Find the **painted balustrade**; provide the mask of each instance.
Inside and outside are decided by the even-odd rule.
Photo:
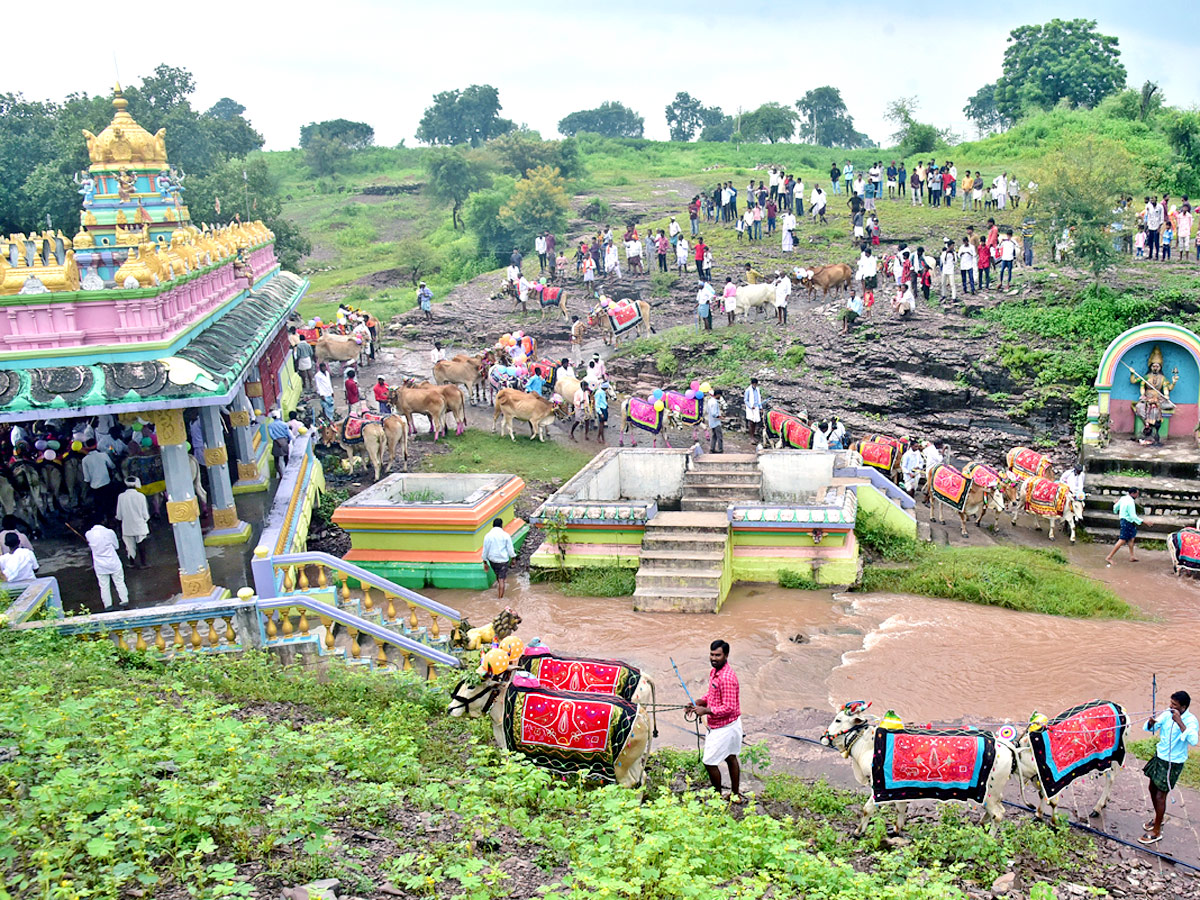
[[[434,644],[457,639],[462,617],[453,609],[332,555],[318,552],[307,552],[259,557],[252,562],[256,582],[265,581],[278,593],[331,592],[341,606],[352,605],[353,599],[349,583],[352,578],[359,583],[362,594],[360,605],[364,616],[372,616],[377,612],[382,623],[410,635],[417,635]]]

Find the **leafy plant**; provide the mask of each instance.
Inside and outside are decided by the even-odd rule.
[[[778,583],[780,587],[792,590],[819,590],[822,586],[810,576],[789,569],[780,569],[777,574]]]

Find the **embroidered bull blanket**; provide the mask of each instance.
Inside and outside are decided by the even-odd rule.
[[[1030,730],[1029,737],[1040,780],[1046,797],[1054,797],[1073,781],[1083,775],[1123,764],[1125,755],[1124,736],[1128,723],[1124,712],[1118,705],[1107,701],[1095,700],[1062,712],[1042,728]]]
[[[873,799],[878,803],[926,799],[983,802],[988,781],[995,762],[995,738],[989,733],[972,729],[932,730],[913,729],[893,730],[878,728],[875,734],[871,776]]]
[[[616,781],[615,765],[631,735],[637,712],[636,705],[616,697],[574,692],[559,691],[513,683],[507,689],[503,714],[503,729],[509,749],[523,754],[536,764],[562,775],[579,773],[586,777],[612,783]]]
[[[533,364],[531,368],[531,374],[537,374],[547,381],[549,380],[557,364],[547,358]]]
[[[1176,564],[1190,570],[1200,570],[1200,530],[1193,528],[1185,528],[1170,535],[1169,539]]]
[[[1052,468],[1050,460],[1042,454],[1028,448],[1018,447],[1009,451],[1006,458],[1008,468],[1015,474],[1022,478],[1045,478],[1049,476]]]
[[[1047,517],[1057,517],[1063,514],[1070,495],[1070,490],[1067,485],[1044,478],[1039,477],[1027,482],[1024,507],[1026,512]]]
[[[797,419],[793,419],[784,424],[782,439],[784,445],[791,448],[804,450],[811,449],[813,444],[813,431],[808,425]]]
[[[668,410],[677,414],[682,423],[694,425],[699,423],[701,418],[701,401],[694,397],[690,400],[683,394],[673,391],[668,391],[665,396],[666,406]]]
[[[894,447],[903,455],[908,449],[908,441],[883,435],[872,434],[863,438],[863,441],[888,444]]]
[[[363,443],[362,429],[368,424],[382,422],[382,417],[369,413],[364,413],[358,416],[349,417],[341,421],[340,441],[348,445]]]
[[[316,327],[308,329],[297,328],[297,335],[302,339],[309,343],[315,343],[321,335],[321,329]]]
[[[561,287],[546,285],[539,293],[539,302],[541,307],[551,307],[560,305],[560,299],[565,289]]]
[[[800,422],[801,420],[795,416],[785,412],[777,410],[768,410],[766,417],[766,429],[769,436],[776,439],[781,438],[785,427],[788,422]]]
[[[864,441],[859,444],[858,449],[865,465],[878,469],[885,474],[890,475],[897,453],[896,448],[889,444],[874,442]]]
[[[961,513],[965,507],[972,482],[960,471],[951,466],[943,464],[934,467],[931,483],[931,490],[935,497]]]
[[[628,401],[627,410],[627,421],[633,426],[656,435],[661,432],[665,420],[664,411],[656,411],[654,403],[632,396]]]
[[[617,303],[609,306],[607,312],[613,333],[618,335],[639,325],[642,317],[639,305],[628,300],[622,300]]]
[[[533,654],[523,654],[519,662],[520,668],[535,676],[543,687],[554,690],[612,695],[631,702],[642,678],[641,671],[619,661],[569,657],[545,652]]]
[[[998,485],[1001,479],[1000,473],[994,468],[985,464],[972,462],[963,471],[963,476],[986,491],[990,491]]]

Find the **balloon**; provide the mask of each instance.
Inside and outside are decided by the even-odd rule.
[[[186,452],[190,453],[192,449],[192,444],[191,446],[190,442],[185,442],[184,445],[185,452]]]
[[[512,337],[512,333],[505,333],[500,338],[501,342],[507,342]]]
[[[35,443],[35,447],[38,451],[42,451],[47,449],[47,444],[45,440],[37,440]]]
[[[61,447],[60,441],[55,440],[47,440],[47,447],[53,450],[58,451]]]
[[[143,427],[144,427],[143,423],[139,421],[135,421],[132,425],[132,430],[138,432],[142,431]]]
[[[308,329],[314,328],[316,324],[316,320],[314,319],[309,319],[307,325]]]
[[[71,450],[78,452],[82,452],[83,448],[83,442],[76,440],[71,443]]]
[[[711,393],[712,389],[711,384],[707,382],[701,384],[700,390],[706,394]]]
[[[662,412],[665,407],[665,403],[661,400],[657,400],[654,405],[655,411]]]
[[[318,316],[314,318],[314,320],[315,324],[319,326],[323,324],[323,319],[319,316]]]
[[[140,445],[144,448],[149,448],[152,444],[152,439],[148,436],[140,438]]]
[[[518,331],[513,333],[513,337],[517,338],[518,340],[524,337],[524,332],[522,331]]]
[[[695,398],[698,400],[702,400],[705,395],[703,391],[699,390],[695,392]]]
[[[651,393],[651,398],[653,401],[657,401],[661,400],[663,396],[663,392],[660,390],[656,390]]]
[[[47,461],[54,461],[57,457],[56,452],[52,449],[47,449],[44,453],[44,459]]]
[[[700,383],[698,380],[694,380],[690,383],[690,387],[692,391],[696,391],[700,389]]]
[[[696,397],[696,391],[692,389],[688,389],[684,395],[686,399],[691,400]]]
[[[522,365],[517,367],[517,374],[521,377],[525,377],[528,373],[526,366]]]

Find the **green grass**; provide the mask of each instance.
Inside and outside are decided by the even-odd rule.
[[[1179,781],[1179,785],[1195,789],[1200,789],[1200,751],[1192,751],[1184,765]],[[1155,756],[1157,748],[1158,737],[1151,737],[1130,742],[1128,746],[1130,751],[1138,758],[1147,761]],[[1131,727],[1140,731],[1145,722],[1130,722]]]
[[[632,596],[636,587],[636,569],[613,567],[581,567],[557,570],[542,570],[532,580],[539,581],[554,582],[565,596],[589,597],[613,597]]]
[[[1122,468],[1108,472],[1107,474],[1115,477],[1138,478],[1149,478],[1153,477],[1152,473],[1146,470],[1135,468]]]
[[[422,471],[450,473],[475,473],[479,471],[516,474],[528,482],[549,482],[561,485],[593,457],[587,451],[552,441],[531,441],[527,433],[521,433],[522,423],[513,423],[517,441],[480,429],[487,425],[477,420],[464,434],[448,440],[449,452],[431,453],[421,461]],[[476,420],[485,413],[475,412]]]
[[[782,569],[777,572],[778,585],[782,588],[792,590],[819,590],[822,586],[811,577],[792,570]]]
[[[860,511],[855,524],[855,535],[860,544],[868,549],[872,554],[889,561],[910,562],[918,560],[931,549],[930,545],[923,543],[915,538],[897,533],[883,524],[883,519],[879,515]]]
[[[742,387],[767,364],[779,358],[780,337],[769,332],[744,325],[737,325],[710,332],[697,332],[693,326],[680,326],[621,345],[613,356],[649,356],[654,358],[658,371],[682,384],[694,380],[708,381],[718,387]]]
[[[1138,613],[1104,585],[1094,581],[1068,565],[1064,556],[1058,551],[1005,546],[980,548],[931,548],[909,565],[899,568],[866,568],[863,578],[862,590],[914,594],[1001,607],[1009,609],[1078,618],[1139,619]]]

